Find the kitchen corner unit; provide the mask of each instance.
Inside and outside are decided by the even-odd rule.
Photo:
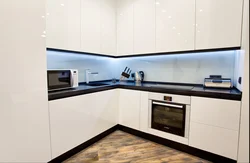
[[[237,159],[238,137],[240,113],[240,100],[231,100],[193,96],[191,94],[179,95],[194,87],[179,87],[174,88],[183,89],[175,92],[170,89],[158,89],[165,90],[165,93],[157,92],[157,88],[137,86],[126,85],[113,85],[100,86],[96,88],[87,88],[88,93],[84,92],[80,95],[57,99],[49,101],[51,129],[52,153],[54,159],[68,151],[78,146],[83,143],[117,125],[121,125],[134,131],[132,132],[141,132],[140,134],[153,136],[178,144],[178,148],[182,146],[186,149],[190,148],[190,152],[198,150],[198,153],[207,153],[206,155],[197,155],[211,161],[226,160],[233,162]],[[163,114],[170,114],[177,117],[177,119],[164,122],[166,129],[161,130],[152,126],[153,122],[161,122],[151,118],[158,118],[152,114],[160,115]],[[179,111],[179,106],[183,108],[184,112]],[[179,135],[179,131],[183,131],[184,135]],[[182,117],[180,124],[178,117]],[[167,107],[168,112],[164,112]]]

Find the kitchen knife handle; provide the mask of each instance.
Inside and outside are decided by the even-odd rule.
[[[130,69],[131,68],[128,68],[127,73],[129,73]]]
[[[125,73],[127,69],[127,66],[124,71]]]

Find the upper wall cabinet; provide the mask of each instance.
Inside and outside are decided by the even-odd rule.
[[[101,0],[101,53],[104,54],[112,55],[116,55],[116,0]]]
[[[117,55],[129,55],[133,54],[133,48],[134,44],[133,40],[134,32],[133,28],[134,26],[134,16],[133,1],[135,0],[117,0]]]
[[[194,50],[195,22],[195,0],[156,0],[156,52],[168,52],[175,51]]]
[[[138,54],[153,53],[155,52],[155,0],[134,0],[134,54]]]
[[[54,48],[58,49],[73,50],[80,51],[81,49],[80,41],[81,39],[81,26],[80,22],[81,10],[81,0],[47,0],[47,26],[46,24],[47,46],[49,48]]]
[[[101,53],[101,0],[81,0],[81,48],[83,52],[97,53]]]
[[[217,48],[236,47],[241,45],[241,38],[242,16],[243,0],[196,0],[196,49],[208,49]]]
[[[118,56],[153,53],[158,53],[182,51],[236,47],[241,46],[241,38],[242,16],[243,0],[70,0],[47,0],[47,47],[52,48],[69,50],[100,54]]]
[[[86,52],[111,55],[116,55],[116,0],[81,0],[81,51]]]

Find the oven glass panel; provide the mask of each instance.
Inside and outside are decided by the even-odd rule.
[[[71,87],[71,72],[68,70],[64,70],[66,71],[48,71],[48,88],[49,90],[56,89],[67,88]]]
[[[152,122],[151,124],[152,128],[163,131],[175,134],[180,136],[184,136],[185,130],[185,106],[181,105],[179,105],[183,107],[181,108],[180,108],[172,106],[168,106],[157,104],[152,103]]]

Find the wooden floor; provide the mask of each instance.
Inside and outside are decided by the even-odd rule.
[[[69,159],[63,163],[209,163],[209,162],[193,156],[173,149],[167,147],[162,145],[157,144],[147,140],[142,139],[138,137],[125,133],[121,131],[116,131],[110,135],[86,149]]]

